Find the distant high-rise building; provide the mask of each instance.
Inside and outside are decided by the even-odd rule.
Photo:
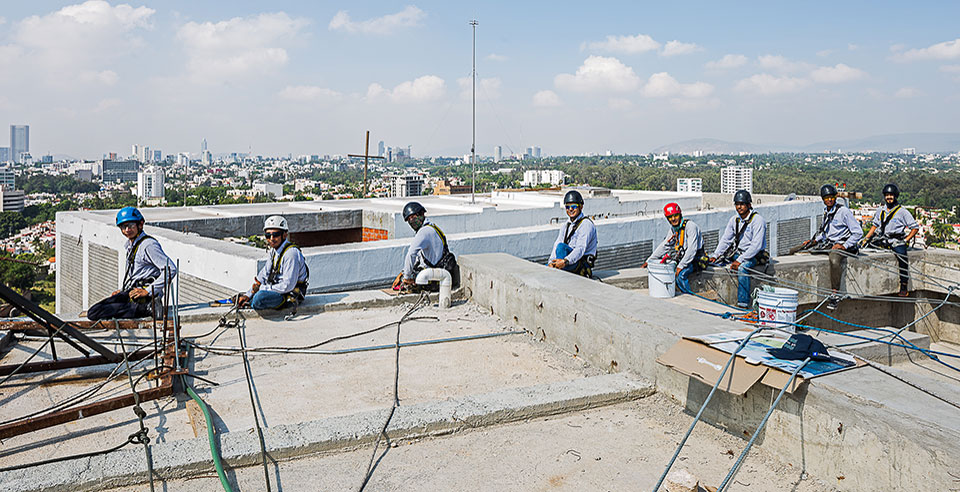
[[[398,174],[396,175],[385,175],[384,177],[389,179],[391,184],[391,197],[409,197],[422,195],[424,184],[423,174]]]
[[[20,190],[16,190],[4,186],[0,186],[0,211],[7,212],[22,212],[25,206],[25,192]]]
[[[47,154],[42,156],[41,157],[41,163],[53,163],[54,160],[53,155]]]
[[[180,166],[185,167],[189,166],[190,161],[189,154],[187,153],[182,152],[177,154],[177,165]]]
[[[904,148],[901,150],[901,154],[911,156],[916,155],[916,148]]]
[[[156,167],[150,167],[138,173],[137,182],[137,195],[142,200],[146,200],[160,198],[164,198],[164,173],[162,168]]]
[[[117,158],[117,153],[115,152],[112,152],[108,153],[108,158],[111,160],[116,160]]]
[[[153,153],[152,161],[155,162],[160,162],[163,160],[162,155],[162,151],[160,150],[154,150]]]
[[[204,166],[210,166],[212,163],[212,155],[210,151],[206,150],[204,150],[201,154],[201,164]]]
[[[502,146],[496,146],[494,149],[494,163],[498,163],[503,159],[503,155]]]
[[[104,160],[101,164],[102,172],[102,180],[104,183],[127,182],[133,182],[138,180],[138,175],[140,167],[140,163],[135,160],[116,161]]]
[[[0,186],[6,187],[10,189],[15,189],[15,172],[10,166],[4,166],[0,168]]]
[[[378,156],[384,156],[385,150],[385,145],[384,141],[380,140],[378,144]]]
[[[752,193],[752,168],[737,166],[729,166],[721,169],[721,193],[732,194],[740,190],[745,190]]]
[[[130,156],[135,158],[139,158],[140,154],[140,146],[137,144],[132,144],[131,148],[131,152]]]
[[[702,193],[702,178],[677,178],[677,192],[683,192]]]
[[[541,148],[537,146],[533,147],[532,157],[539,159],[541,158]]]
[[[205,152],[209,149],[208,148],[207,142],[205,138],[203,138],[201,144],[201,153]]]
[[[521,181],[522,186],[535,186],[545,184],[556,186],[563,184],[566,176],[564,172],[559,170],[528,170],[524,172],[524,176],[522,182]]]
[[[0,163],[12,162],[11,149],[8,147],[0,147]]]
[[[13,160],[18,163],[22,162],[22,154],[29,153],[29,125],[10,125],[10,150]]]
[[[533,157],[533,147],[527,147],[525,152],[524,155],[524,159],[534,158]]]

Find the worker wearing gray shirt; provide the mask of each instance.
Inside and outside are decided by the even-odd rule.
[[[425,216],[426,210],[419,202],[408,202],[403,209],[403,218],[416,233],[404,256],[404,263],[402,272],[397,276],[393,284],[394,290],[409,290],[413,288],[418,273],[427,268],[443,268],[450,272],[454,286],[459,285],[459,271],[454,258],[447,245],[445,237],[439,227],[426,221]]]
[[[109,297],[98,302],[88,309],[87,316],[89,320],[114,319],[131,319],[149,316],[160,306],[167,284],[177,273],[177,268],[163,251],[158,241],[143,232],[145,220],[140,211],[133,207],[123,207],[116,216],[116,223],[121,232],[128,240],[125,246],[126,252],[126,267],[122,286]]]
[[[829,251],[831,289],[835,294],[829,299],[828,308],[835,309],[840,299],[837,294],[840,286],[844,258],[854,256],[859,252],[858,244],[863,235],[862,227],[848,208],[837,204],[837,188],[829,183],[821,187],[820,194],[825,207],[822,225],[813,239],[803,242],[803,247],[815,246],[814,251]]]
[[[747,190],[739,190],[734,195],[734,202],[737,214],[730,219],[715,251],[709,261],[722,266],[729,265],[730,269],[738,272],[738,307],[748,308],[750,300],[750,269],[754,268],[757,264],[766,262],[766,241],[765,237],[766,227],[765,219],[752,209],[752,196]]]
[[[266,219],[263,227],[265,239],[269,248],[268,260],[255,277],[252,287],[238,298],[241,307],[249,303],[254,310],[276,310],[291,306],[296,307],[305,297],[308,288],[309,272],[305,259],[300,249],[288,240],[289,229],[286,219],[281,216],[271,216]]]
[[[909,267],[907,253],[908,243],[919,233],[919,225],[911,213],[900,205],[898,201],[900,190],[895,184],[888,184],[883,187],[882,192],[885,206],[878,207],[872,222],[872,227],[860,243],[866,245],[881,248],[890,249],[894,252],[898,263],[900,288],[897,296],[908,297]]]
[[[577,274],[592,279],[592,269],[595,262],[597,250],[597,233],[594,223],[583,214],[584,201],[582,196],[577,190],[569,190],[564,197],[564,210],[569,219],[560,230],[550,255],[548,266]]]
[[[664,214],[671,228],[663,242],[659,244],[650,257],[640,268],[646,268],[648,263],[656,261],[663,263],[667,261],[673,261],[677,262],[676,273],[676,285],[683,293],[692,293],[689,282],[689,274],[703,270],[707,259],[703,247],[703,240],[700,228],[696,223],[682,217],[681,209],[677,203],[668,203],[664,208]]]

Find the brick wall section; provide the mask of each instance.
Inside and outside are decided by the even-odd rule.
[[[389,235],[387,230],[381,229],[370,228],[364,227],[362,231],[362,241],[364,242],[384,240],[389,239]]]

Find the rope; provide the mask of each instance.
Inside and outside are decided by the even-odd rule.
[[[108,449],[86,453],[72,455],[34,462],[0,468],[0,473],[35,467],[55,463],[78,459],[104,455],[114,452],[130,444],[149,443],[149,438],[144,431],[138,431],[128,436],[126,441],[118,445]]]
[[[722,482],[718,489],[718,492],[724,492],[737,472],[760,432],[765,426],[769,418],[788,388],[793,382],[800,371],[801,371],[812,358],[807,357],[792,373],[787,383],[780,391],[778,395],[744,449],[740,454],[737,460]]]
[[[386,431],[395,413],[396,409],[400,404],[399,399],[399,358],[401,345],[400,342],[400,333],[402,323],[408,320],[412,314],[423,307],[429,298],[427,292],[422,292],[420,297],[401,319],[395,323],[397,328],[396,334],[395,369],[394,380],[393,403],[386,419],[375,442],[375,446],[372,454],[363,480],[359,488],[359,492],[362,492],[368,484],[376,468],[389,450],[390,441]],[[380,445],[381,437],[385,440],[386,446],[383,453],[377,459],[377,455]]]
[[[653,490],[653,492],[659,491],[669,471],[679,455],[682,449],[701,417],[707,405],[712,398],[737,354],[747,343],[753,336],[765,328],[759,326],[743,339],[736,349],[733,352],[721,371],[717,380],[707,397],[702,404],[688,430],[681,440],[672,457],[665,468]]]
[[[140,397],[136,390],[135,384],[133,380],[128,358],[118,324],[116,328],[118,337],[120,341],[127,375],[135,403],[133,409],[138,419],[140,430],[136,434],[144,447],[150,482],[150,491],[154,492],[154,472],[149,444],[150,440],[144,421],[146,413],[140,405]]]

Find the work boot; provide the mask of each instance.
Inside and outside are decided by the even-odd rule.
[[[835,293],[829,297],[826,306],[828,309],[833,310],[837,309],[838,306],[843,297]]]
[[[909,293],[907,288],[907,284],[900,284],[900,289],[898,293],[898,297],[908,297]]]

